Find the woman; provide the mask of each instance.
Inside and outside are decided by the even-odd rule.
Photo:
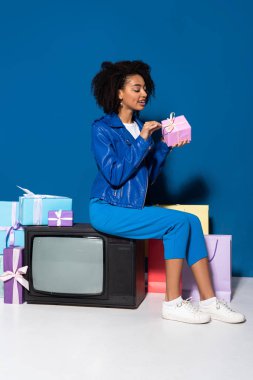
[[[92,89],[98,105],[102,107],[105,113],[103,117],[95,121],[92,126],[92,148],[98,168],[98,173],[91,190],[90,209],[90,220],[94,228],[102,232],[127,238],[140,239],[154,238],[163,240],[166,271],[166,290],[165,299],[162,306],[162,316],[166,319],[192,323],[206,323],[213,319],[231,323],[237,323],[245,321],[244,315],[233,311],[225,302],[218,300],[215,296],[210,277],[205,243],[200,221],[195,215],[145,204],[148,189],[155,181],[168,155],[172,148],[185,145],[188,141],[184,141],[172,147],[168,147],[162,139],[155,144],[151,135],[162,127],[158,121],[141,122],[138,116],[154,93],[154,83],[150,75],[150,67],[142,61],[122,61],[117,63],[104,62],[92,82]],[[201,297],[198,309],[188,300],[183,300],[180,293],[180,278],[184,258],[192,269]]]

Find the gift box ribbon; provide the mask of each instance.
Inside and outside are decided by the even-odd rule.
[[[175,114],[176,113],[172,112],[170,113],[170,117],[166,119],[168,124],[162,128],[162,132],[163,136],[164,136],[172,132],[175,127],[175,126],[180,125],[185,123],[184,121],[178,122],[178,120],[175,124]],[[177,137],[179,140],[179,131],[177,131]]]
[[[58,210],[60,211],[55,211],[55,213],[56,217],[49,217],[48,220],[53,221],[57,221],[57,226],[61,226],[61,221],[66,220],[72,220],[72,218],[70,217],[62,217],[62,210]]]
[[[11,222],[11,226],[0,226],[0,231],[6,231],[6,247],[8,247],[8,238],[9,240],[9,245],[11,245],[11,246],[15,244],[15,236],[14,231],[19,230],[23,230],[23,229],[22,225],[18,222],[17,222],[16,218],[17,202],[12,202],[12,209]]]
[[[25,193],[23,196],[23,198],[34,199],[33,210],[33,224],[36,225],[41,225],[42,223],[42,199],[51,198],[61,198],[63,197],[53,195],[39,194],[35,194],[29,190],[21,187],[20,186],[16,186],[19,188],[25,192]],[[21,207],[22,205],[22,198],[21,200]],[[22,211],[22,206],[21,209]]]
[[[28,290],[29,290],[29,285],[28,281],[24,278],[23,279],[23,275],[27,273],[28,266],[17,268],[18,267],[18,263],[20,252],[20,248],[13,248],[13,271],[7,271],[0,275],[0,280],[4,282],[11,280],[12,278],[14,279],[13,288],[13,303],[19,303],[18,285],[17,283],[21,284],[24,287]]]

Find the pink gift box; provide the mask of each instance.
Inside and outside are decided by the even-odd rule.
[[[22,267],[22,261],[23,247],[17,247],[13,246],[4,249],[3,254],[3,264],[4,274],[0,275],[0,279],[4,284],[4,303],[13,304],[22,304],[24,301],[23,287],[29,290],[29,285],[27,280],[23,276],[27,271],[27,266]]]
[[[48,212],[48,226],[73,226],[73,211],[67,210],[52,210]]]
[[[191,126],[183,115],[181,116],[175,117],[175,115],[173,112],[169,115],[171,116],[165,120],[161,121],[162,127],[162,134],[164,139],[166,143],[169,147],[173,146],[185,140],[191,141]]]

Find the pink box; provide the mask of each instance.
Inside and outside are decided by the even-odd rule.
[[[162,126],[162,134],[166,143],[169,147],[173,146],[185,140],[191,141],[191,126],[183,115],[181,116],[175,117],[175,113],[171,113],[169,118],[166,119],[161,122]]]
[[[73,226],[73,211],[67,210],[52,210],[48,212],[48,226]]]

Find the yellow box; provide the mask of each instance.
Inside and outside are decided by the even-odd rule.
[[[186,212],[196,215],[200,220],[202,227],[204,235],[209,234],[209,205],[185,205],[178,204],[174,205],[157,205],[157,206],[175,210]]]

